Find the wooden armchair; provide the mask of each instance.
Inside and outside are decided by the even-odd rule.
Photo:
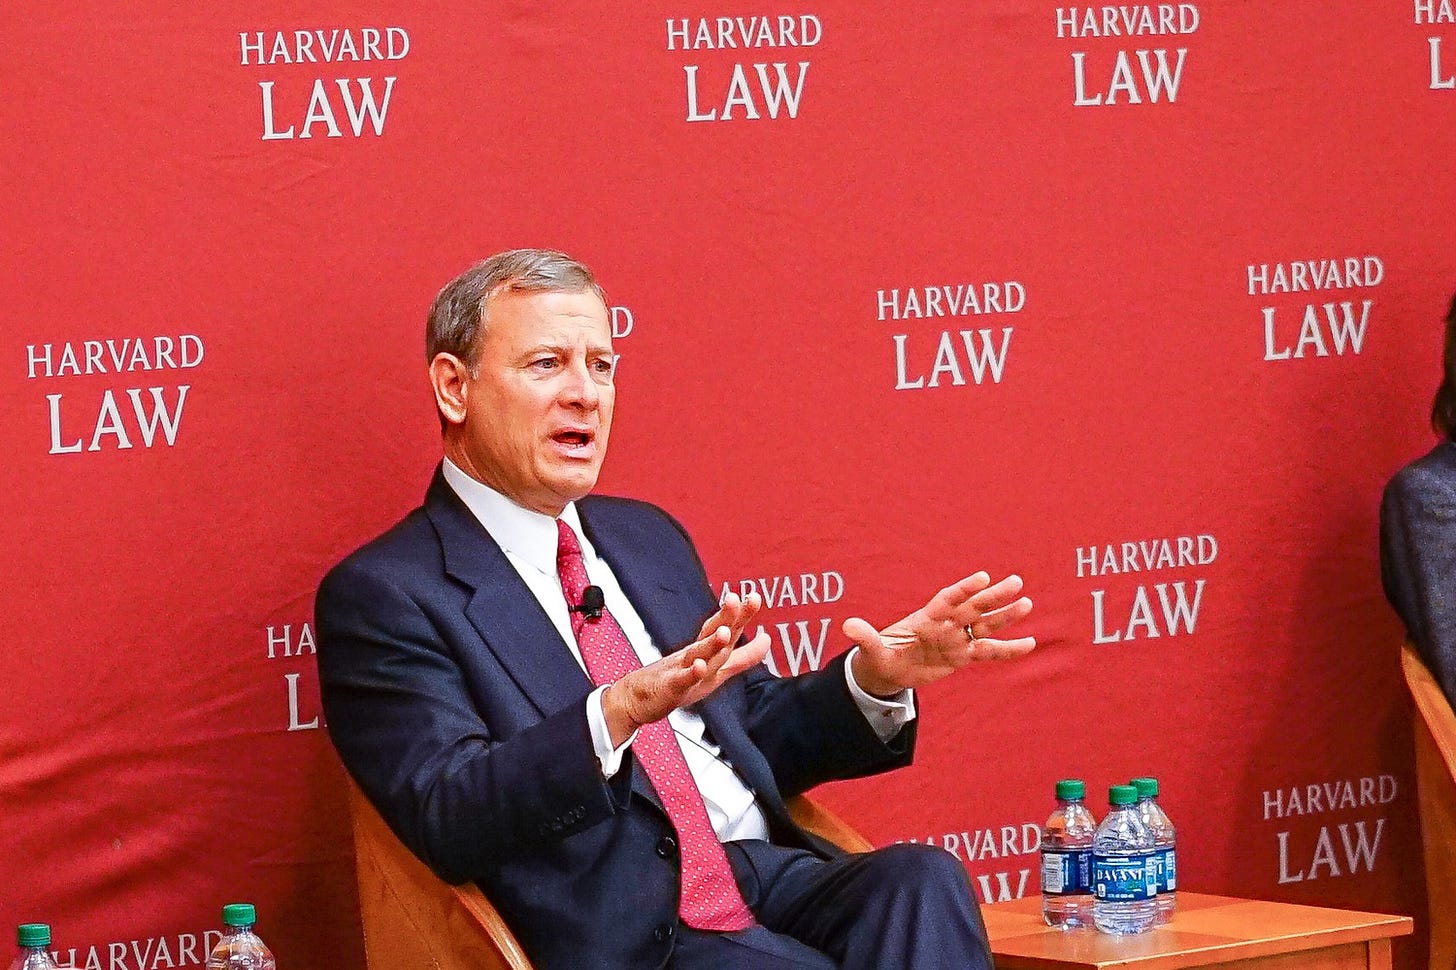
[[[1410,642],[1402,647],[1402,665],[1406,683],[1415,705],[1414,725],[1417,783],[1429,911],[1430,967],[1447,968],[1456,964],[1456,912],[1450,904],[1456,899],[1456,714],[1436,681]]]
[[[357,786],[350,780],[348,794],[355,844],[357,877],[367,965],[372,970],[531,970],[532,965],[498,912],[473,883],[454,887],[440,880],[400,842]],[[872,846],[848,825],[804,795],[788,800],[792,815],[803,828],[849,851],[868,851]]]

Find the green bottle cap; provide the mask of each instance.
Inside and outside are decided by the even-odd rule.
[[[1137,799],[1137,791],[1132,785],[1112,785],[1109,790],[1109,803],[1114,806],[1127,806],[1135,803]]]
[[[52,935],[50,925],[43,923],[25,923],[18,926],[18,945],[23,948],[48,947],[52,941]]]
[[[1131,780],[1130,784],[1135,787],[1140,797],[1156,797],[1159,793],[1159,785],[1156,778],[1148,777],[1139,777]]]
[[[1057,782],[1055,788],[1055,792],[1057,800],[1066,800],[1081,799],[1085,797],[1085,785],[1083,781],[1078,779],[1064,779]]]
[[[222,920],[225,925],[231,927],[242,927],[251,926],[256,923],[256,913],[254,905],[249,903],[232,903],[224,906],[222,910]]]

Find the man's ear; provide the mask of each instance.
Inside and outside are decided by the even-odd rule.
[[[453,354],[441,352],[430,363],[429,374],[438,410],[447,424],[460,425],[466,420],[466,401],[468,393],[469,369],[465,363]]]

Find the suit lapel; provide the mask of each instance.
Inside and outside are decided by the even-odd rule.
[[[598,505],[588,498],[576,503],[583,527],[598,556],[606,561],[660,651],[667,654],[690,642],[697,632],[697,613],[701,611],[690,590],[684,589],[681,578],[672,575],[663,566],[660,555],[644,547],[637,535],[618,517],[610,514],[610,506]]]
[[[425,509],[441,540],[447,574],[475,591],[464,613],[519,688],[545,717],[581,700],[593,687],[570,653],[557,630],[497,544],[437,471],[426,498]]]
[[[447,574],[474,591],[465,613],[487,647],[544,718],[580,701],[594,687],[529,589],[498,545],[437,471],[426,496],[425,510],[440,537]],[[672,576],[652,550],[641,548],[627,525],[587,499],[578,504],[583,526],[598,555],[607,561],[660,651],[673,652],[696,637],[704,604],[689,577]],[[773,788],[772,779],[752,770],[761,759],[741,729],[729,690],[712,695],[696,707],[717,743],[754,789]],[[633,791],[657,804],[656,796],[638,765],[633,777]]]

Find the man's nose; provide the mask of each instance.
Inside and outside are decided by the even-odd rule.
[[[563,401],[567,404],[593,409],[600,404],[600,389],[592,374],[588,363],[583,360],[573,362],[568,366],[562,392]]]

